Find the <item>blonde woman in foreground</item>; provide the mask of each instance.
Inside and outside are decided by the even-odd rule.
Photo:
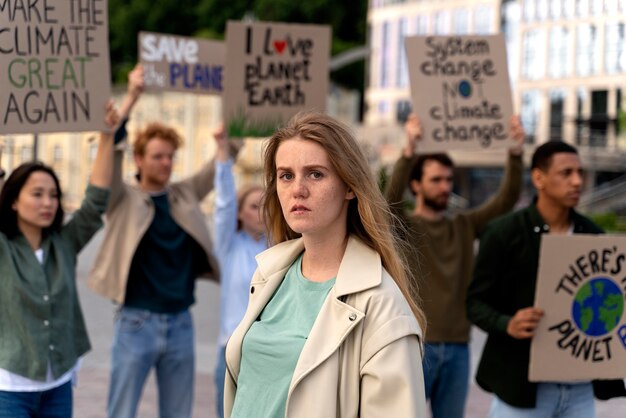
[[[405,266],[392,231],[389,211],[357,142],[347,128],[329,116],[317,113],[298,114],[269,140],[264,159],[266,190],[264,211],[271,241],[275,246],[257,256],[257,269],[250,284],[250,301],[244,318],[229,340],[226,351],[225,417],[426,417],[421,346],[424,318],[420,308],[412,304],[415,289],[409,289]]]

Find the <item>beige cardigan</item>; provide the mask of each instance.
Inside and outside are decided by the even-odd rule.
[[[424,386],[421,359],[421,330],[407,303],[391,277],[382,267],[379,255],[356,238],[350,238],[333,287],[323,305],[300,355],[289,389],[285,416],[301,418],[358,417],[426,417]],[[250,299],[246,314],[228,342],[226,353],[227,369],[225,387],[225,416],[230,417],[237,388],[242,343],[246,332],[269,301],[283,279],[290,265],[303,250],[302,239],[281,243],[257,256],[258,268],[253,277],[250,289]]]
[[[154,208],[149,194],[137,187],[126,184],[122,181],[122,167],[123,152],[118,150],[115,154],[115,165],[110,199],[106,214],[106,227],[104,240],[95,259],[94,265],[88,278],[88,286],[95,292],[120,304],[124,303],[128,277],[133,256],[140,241],[154,218]],[[214,164],[212,160],[194,175],[182,181],[168,185],[168,196],[172,218],[204,249],[210,270],[202,275],[219,281],[219,270],[217,262],[212,253],[212,244],[204,216],[198,203],[213,189]]]

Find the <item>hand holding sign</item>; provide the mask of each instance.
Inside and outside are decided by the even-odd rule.
[[[539,322],[544,313],[542,309],[531,307],[518,310],[512,318],[508,321],[506,332],[512,337],[516,339],[524,339],[532,337]]]
[[[513,155],[521,155],[523,151],[523,146],[526,136],[519,115],[515,115],[511,117],[511,121],[509,127],[511,140],[515,141],[515,145],[510,147],[509,152]]]

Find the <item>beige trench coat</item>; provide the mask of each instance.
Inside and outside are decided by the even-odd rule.
[[[288,393],[285,416],[298,418],[365,417],[426,417],[424,386],[421,362],[421,330],[406,301],[390,276],[382,267],[380,256],[356,238],[350,237],[335,283],[323,305],[298,360]],[[246,314],[229,341],[226,349],[225,416],[230,418],[237,388],[242,342],[247,331],[271,298],[292,263],[304,249],[302,239],[281,243],[257,256],[258,268],[252,279],[250,287],[250,299]]]
[[[122,168],[123,152],[116,150],[115,155],[113,177],[109,202],[106,213],[105,236],[96,258],[88,279],[88,286],[95,292],[121,305],[124,301],[130,267],[136,249],[154,217],[154,206],[148,193],[135,186],[124,183],[122,179]],[[212,253],[212,243],[204,216],[198,203],[213,189],[214,165],[212,160],[192,176],[182,181],[170,184],[167,188],[171,214],[178,225],[193,238],[204,249],[210,271],[205,273],[205,276],[218,280],[219,276],[218,264]]]

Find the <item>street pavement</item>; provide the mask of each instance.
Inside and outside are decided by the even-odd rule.
[[[115,307],[111,302],[91,292],[86,285],[86,278],[102,238],[101,231],[84,250],[79,257],[78,272],[78,286],[83,310],[93,349],[84,358],[74,393],[74,418],[106,418],[106,409],[110,363],[110,349],[112,338]],[[196,375],[195,390],[195,398],[193,418],[215,418],[213,371],[215,363],[218,328],[219,296],[219,287],[212,282],[200,280],[196,290],[196,303],[192,309],[196,333]],[[483,391],[473,383],[473,378],[476,365],[480,357],[486,335],[475,328],[472,334],[471,352],[472,356],[472,380],[466,410],[466,418],[480,418],[487,417],[491,399],[491,395]],[[158,418],[158,397],[155,382],[152,375],[146,384],[138,412],[137,418]],[[626,418],[626,397],[605,402],[597,402],[597,418]]]

